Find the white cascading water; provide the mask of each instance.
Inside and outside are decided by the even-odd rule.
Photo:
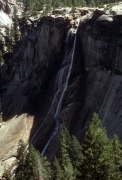
[[[45,118],[40,126],[35,133],[31,140],[29,144],[33,143],[34,145],[34,138],[36,142],[36,137],[38,133],[45,123],[49,123],[48,122],[51,117],[54,118],[56,125],[49,139],[42,152],[42,156],[44,156],[45,152],[47,149],[49,145],[56,135],[57,135],[59,128],[58,116],[62,106],[62,102],[67,88],[73,64],[75,50],[76,44],[76,35],[78,30],[80,19],[78,19],[78,25],[75,33],[74,42],[71,50],[69,51],[71,52],[67,52],[63,61],[62,66],[62,67],[59,71],[57,75],[57,79],[55,85],[55,95],[52,102],[51,106]],[[67,42],[70,37],[71,33],[73,33],[74,30],[72,29],[70,29],[67,35]],[[63,90],[60,97],[61,98],[57,98],[57,96],[59,93],[60,89],[63,85],[64,86]],[[55,104],[57,104],[57,107],[55,111],[55,108]],[[65,63],[66,65],[63,68],[63,66]]]

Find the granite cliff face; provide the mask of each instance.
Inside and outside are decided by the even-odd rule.
[[[97,66],[101,67],[101,69],[109,71],[113,74],[118,74],[118,75],[122,74],[122,62],[120,61],[122,54],[121,50],[122,42],[121,38],[122,34],[122,19],[121,15],[119,16],[114,16],[105,14],[103,11],[96,10],[93,15],[83,22],[82,23],[80,28],[81,28],[80,32],[82,41],[83,44],[83,49],[85,56],[85,62],[86,66],[89,70],[93,68],[94,66],[99,67]],[[84,47],[88,47],[86,48],[84,48]]]
[[[118,16],[118,10],[116,10],[116,13],[112,11],[111,14],[106,14],[102,11],[96,10],[90,17],[85,19],[80,25],[79,32],[81,41],[84,60],[85,67],[87,71],[86,86],[86,90],[85,105],[81,112],[81,122],[84,122],[83,118],[86,114],[85,124],[87,122],[93,112],[97,112],[102,120],[103,125],[106,126],[109,136],[112,137],[114,133],[117,133],[121,141],[122,140],[121,123],[122,114],[121,107],[121,103],[122,93],[121,89],[122,79],[122,60],[121,62],[122,54],[122,43],[121,39],[122,35],[122,17],[120,13]]]
[[[114,133],[119,135],[120,140],[122,140],[121,122],[122,113],[121,108],[122,90],[122,80],[121,76],[122,72],[122,64],[121,60],[122,56],[122,43],[121,39],[122,33],[122,17],[114,13],[108,14],[102,10],[96,10],[81,17],[80,23],[75,34],[74,29],[71,29],[70,21],[61,17],[54,18],[50,17],[44,17],[38,22],[36,26],[32,25],[22,29],[22,34],[20,43],[16,51],[8,64],[4,64],[1,68],[1,87],[2,109],[4,120],[6,121],[15,116],[27,113],[34,116],[34,123],[30,134],[30,138],[29,142],[31,143],[51,159],[57,151],[58,145],[58,141],[62,127],[66,125],[71,133],[75,134],[82,143],[84,134],[92,116],[93,112],[97,112],[102,120],[103,125],[107,128],[108,135],[112,137]]]
[[[19,46],[17,51],[15,52],[13,57],[10,61],[10,63],[6,65],[8,67],[2,66],[2,74],[4,74],[2,81],[3,88],[7,88],[5,92],[6,96],[4,100],[9,102],[5,103],[3,101],[3,116],[7,117],[8,115],[12,115],[16,113],[23,113],[23,111],[31,111],[34,107],[31,108],[30,103],[33,107],[33,103],[37,101],[34,99],[38,94],[43,97],[44,92],[51,75],[54,73],[55,66],[59,63],[60,57],[61,55],[62,41],[64,34],[64,22],[63,18],[59,18],[55,19],[51,18],[43,18],[39,23],[37,28],[26,27],[28,29],[22,29],[23,33],[21,39],[22,39]],[[9,83],[10,90],[8,87],[7,83]],[[24,102],[20,101],[24,98]],[[14,98],[18,98],[17,102]],[[8,104],[11,105],[7,109]],[[52,74],[50,74],[50,70],[51,72]],[[11,95],[10,93],[11,90]]]

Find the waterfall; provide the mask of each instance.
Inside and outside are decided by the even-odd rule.
[[[67,76],[68,72],[71,62],[72,49],[71,44],[72,46],[72,41],[74,41],[74,36],[73,29],[70,29],[67,34],[66,43],[66,49],[65,56],[63,60],[62,65],[57,75],[55,86],[55,91],[59,90],[62,86],[62,85],[66,83]],[[73,45],[74,47],[74,44]]]
[[[78,24],[75,36],[73,47],[72,53],[71,60],[68,72],[68,76],[67,74],[65,85],[63,91],[59,100],[55,115],[54,116],[56,124],[56,126],[52,134],[47,143],[42,152],[42,156],[44,155],[46,150],[48,147],[50,143],[56,135],[58,133],[59,127],[59,123],[57,118],[59,113],[61,109],[63,97],[64,97],[66,89],[67,89],[70,76],[72,67],[73,65],[74,55],[76,44],[76,36],[79,25],[80,20],[79,22],[78,20]]]
[[[30,143],[28,144],[34,143],[34,138],[36,142],[36,137],[38,133],[43,126],[44,125],[49,123],[49,119],[53,118],[55,120],[55,124],[56,124],[54,129],[49,139],[42,152],[42,156],[44,156],[45,152],[47,149],[49,145],[54,138],[57,134],[59,130],[59,127],[58,116],[62,106],[62,102],[67,88],[68,86],[70,76],[73,64],[75,50],[76,44],[76,35],[78,30],[80,19],[78,19],[78,24],[77,28],[75,32],[74,31],[73,29],[70,29],[67,35],[66,43],[67,45],[67,49],[66,54],[63,60],[62,66],[57,75],[57,77],[55,85],[55,94],[50,108],[45,118],[42,123],[39,127],[30,141]],[[68,47],[68,42],[71,47],[71,42],[69,42],[69,40],[73,40],[72,36],[73,32],[75,33],[74,41],[73,44],[72,48],[70,47]],[[61,89],[63,85],[63,89],[61,94],[59,98],[57,98],[58,94]],[[54,104],[56,103],[57,105],[56,110]]]

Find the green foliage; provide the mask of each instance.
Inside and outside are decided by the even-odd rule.
[[[18,146],[17,153],[17,157],[16,157],[18,161],[18,166],[16,170],[16,179],[20,180],[22,180],[20,179],[25,177],[26,170],[25,167],[26,169],[25,163],[26,165],[26,160],[27,154],[26,147],[23,141],[21,140],[20,139]]]
[[[75,7],[73,5],[72,8],[70,12],[71,13],[75,13]]]
[[[52,180],[62,180],[64,176],[63,173],[63,171],[59,163],[59,160],[55,157],[53,164],[53,171]]]
[[[111,8],[119,3],[117,2],[119,1],[114,1],[116,2],[112,1],[114,2],[112,3],[107,4],[107,8]]]
[[[84,161],[82,165],[82,178],[85,180],[92,180],[90,179],[99,180],[108,180],[115,179],[119,180],[120,178],[120,173],[117,173],[117,167],[115,164],[115,159],[114,152],[113,150],[111,141],[108,139],[107,134],[105,128],[102,128],[101,126],[101,122],[97,114],[95,113],[94,113],[91,124],[90,125],[85,135],[85,142],[83,145],[83,149]]]
[[[5,169],[3,175],[2,176],[2,180],[5,180],[3,179],[7,180],[11,180],[11,175],[9,170],[7,169]]]
[[[112,146],[114,154],[115,165],[117,166],[117,170],[115,170],[119,173],[120,171],[122,174],[122,145],[119,140],[117,136],[115,134],[112,140]]]
[[[80,178],[81,174],[81,166],[83,162],[83,160],[82,147],[79,142],[76,138],[77,137],[71,136],[71,141],[69,143],[69,153],[70,157],[73,167],[76,178],[76,179]]]
[[[60,144],[60,149],[58,155],[58,160],[56,157],[53,164],[53,179],[55,180],[59,180],[63,179],[66,180],[71,179],[69,180],[74,180],[79,179],[77,178],[81,176],[81,169],[80,169],[82,162],[82,148],[80,144],[77,139],[73,136],[71,136],[66,128],[62,131],[61,135]]]
[[[23,174],[23,178],[26,180],[30,180],[28,179],[34,180],[38,180],[39,178],[39,169],[38,169],[40,164],[39,164],[40,162],[38,161],[39,155],[37,151],[35,150],[33,146],[30,146],[29,152],[26,154],[25,162],[24,162],[23,166],[25,169],[21,172],[25,172]],[[18,180],[22,178],[22,174],[20,177],[20,173],[18,177],[18,172],[16,176],[16,177]]]
[[[75,174],[72,163],[72,159],[70,157],[69,150],[70,146],[69,143],[71,140],[71,138],[67,129],[64,129],[62,132],[60,142],[60,147],[59,158],[59,162],[63,171],[64,179],[76,180],[74,179],[76,179]]]
[[[47,161],[47,157],[41,157],[40,160],[41,167],[41,171],[43,175],[43,179],[46,180],[47,180],[51,179],[52,175],[52,171],[50,165],[51,164]]]
[[[30,149],[26,148],[26,147],[22,140],[20,140],[18,145],[17,154],[17,163],[18,161],[17,168],[15,170],[15,175],[14,180],[37,180],[41,179],[48,180],[51,178],[51,171],[50,164],[45,157],[42,158],[39,152],[35,150],[35,149],[32,145],[28,148]],[[11,175],[9,170],[5,170],[5,171],[2,178],[5,178],[3,179],[7,180],[11,179]]]
[[[80,179],[87,180],[118,180],[122,179],[121,173],[122,167],[122,146],[117,137],[118,136],[114,136],[113,140],[109,140],[105,128],[101,127],[101,122],[97,114],[95,112],[93,116],[93,117],[88,129],[86,131],[84,144],[81,146],[77,139],[73,136],[70,135],[67,129],[64,129],[62,132],[60,142],[60,149],[58,154],[58,158],[55,158],[53,165],[53,180],[59,180],[63,179],[65,180],[69,179],[82,180]]]
[[[62,6],[65,7],[84,7],[88,6],[93,7],[103,7],[104,4],[108,4],[108,7],[110,3],[111,4],[110,7],[113,5],[115,4],[113,3],[117,3],[121,0],[18,0],[20,3],[20,1],[24,3],[25,8],[25,12],[28,11],[34,12],[43,10],[44,12],[43,12],[44,14],[48,13],[51,9],[51,8],[55,9],[56,8],[61,8]],[[45,6],[47,8],[44,10]]]
[[[65,6],[66,8],[66,6],[70,7],[75,6],[73,7],[78,6],[84,6],[86,5],[86,1],[84,0],[17,0],[23,2],[25,7],[25,11],[35,11],[33,10],[37,11],[44,10],[44,7],[46,7],[46,10],[44,11],[48,12],[52,9],[50,8],[59,8],[63,6]]]

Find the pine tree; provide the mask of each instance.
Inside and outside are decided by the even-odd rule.
[[[65,128],[62,130],[60,142],[60,147],[58,155],[58,160],[56,157],[53,164],[54,168],[53,173],[53,179],[55,180],[59,180],[63,179],[65,180],[69,179],[71,180],[75,180],[81,177],[81,166],[83,157],[82,156],[82,148],[80,144],[77,139],[73,136],[71,136],[66,128]]]
[[[52,172],[50,163],[48,162],[47,157],[41,157],[40,160],[41,167],[41,171],[43,175],[43,179],[46,180],[50,180],[52,176]]]
[[[31,147],[30,145],[29,152],[27,154],[25,162],[25,165],[24,166],[26,167],[26,171],[24,173],[24,179],[27,180],[31,179],[33,180],[37,180],[39,179],[38,164],[38,154],[32,145]]]
[[[84,0],[80,0],[80,6],[85,7],[86,5],[86,1]]]
[[[82,147],[81,145],[75,136],[71,136],[71,141],[69,141],[69,152],[68,150],[70,157],[71,161],[73,166],[74,172],[77,179],[80,179],[81,175],[81,168],[83,161]]]
[[[51,170],[50,165],[45,157],[42,158],[40,154],[32,145],[31,145],[28,150],[23,142],[24,141],[20,141],[18,147],[17,154],[18,166],[15,173],[16,174],[15,179],[16,180],[23,180],[21,179],[28,180],[38,180],[40,179],[49,180],[51,176]]]
[[[114,154],[115,162],[116,167],[117,165],[117,170],[116,171],[117,175],[121,173],[121,178],[119,179],[122,179],[122,145],[119,140],[117,136],[118,135],[114,135],[113,139],[112,140],[112,145]]]
[[[101,127],[101,122],[97,114],[95,112],[92,119],[92,120],[87,131],[85,135],[85,142],[83,146],[83,152],[82,150],[84,157],[84,161],[82,165],[82,178],[85,180],[93,180],[91,179],[98,180],[119,180],[120,178],[119,174],[116,173],[117,167],[115,164],[114,157],[114,153],[112,149],[112,144],[110,140],[108,139],[107,134],[105,129]]]
[[[27,157],[26,147],[23,141],[21,140],[20,139],[18,146],[17,153],[17,157],[16,157],[18,161],[18,166],[16,170],[16,179],[19,180],[26,178],[25,177],[25,170],[26,166],[25,168],[26,155]]]
[[[91,4],[90,4],[93,8],[95,5],[95,4],[94,0],[91,0]]]
[[[59,163],[59,160],[55,157],[53,164],[53,169],[52,180],[62,180],[64,176],[63,173],[63,171]]]
[[[62,132],[60,142],[60,147],[59,158],[59,162],[63,171],[64,176],[63,179],[68,180],[68,179],[73,180],[75,180],[76,179],[75,174],[72,163],[70,157],[68,150],[69,150],[69,143],[66,142],[71,141],[71,138],[68,133],[67,129],[64,129]]]
[[[91,4],[91,0],[86,0],[87,7],[88,6]]]
[[[64,144],[66,144],[66,149],[67,153],[69,156],[71,163],[73,167],[74,173],[76,177],[77,178],[81,176],[81,167],[83,160],[82,147],[78,140],[77,140],[75,136],[71,136],[69,133],[69,132],[66,128],[62,131],[62,135],[63,135],[65,140]],[[62,145],[62,141],[60,145],[61,147]]]

